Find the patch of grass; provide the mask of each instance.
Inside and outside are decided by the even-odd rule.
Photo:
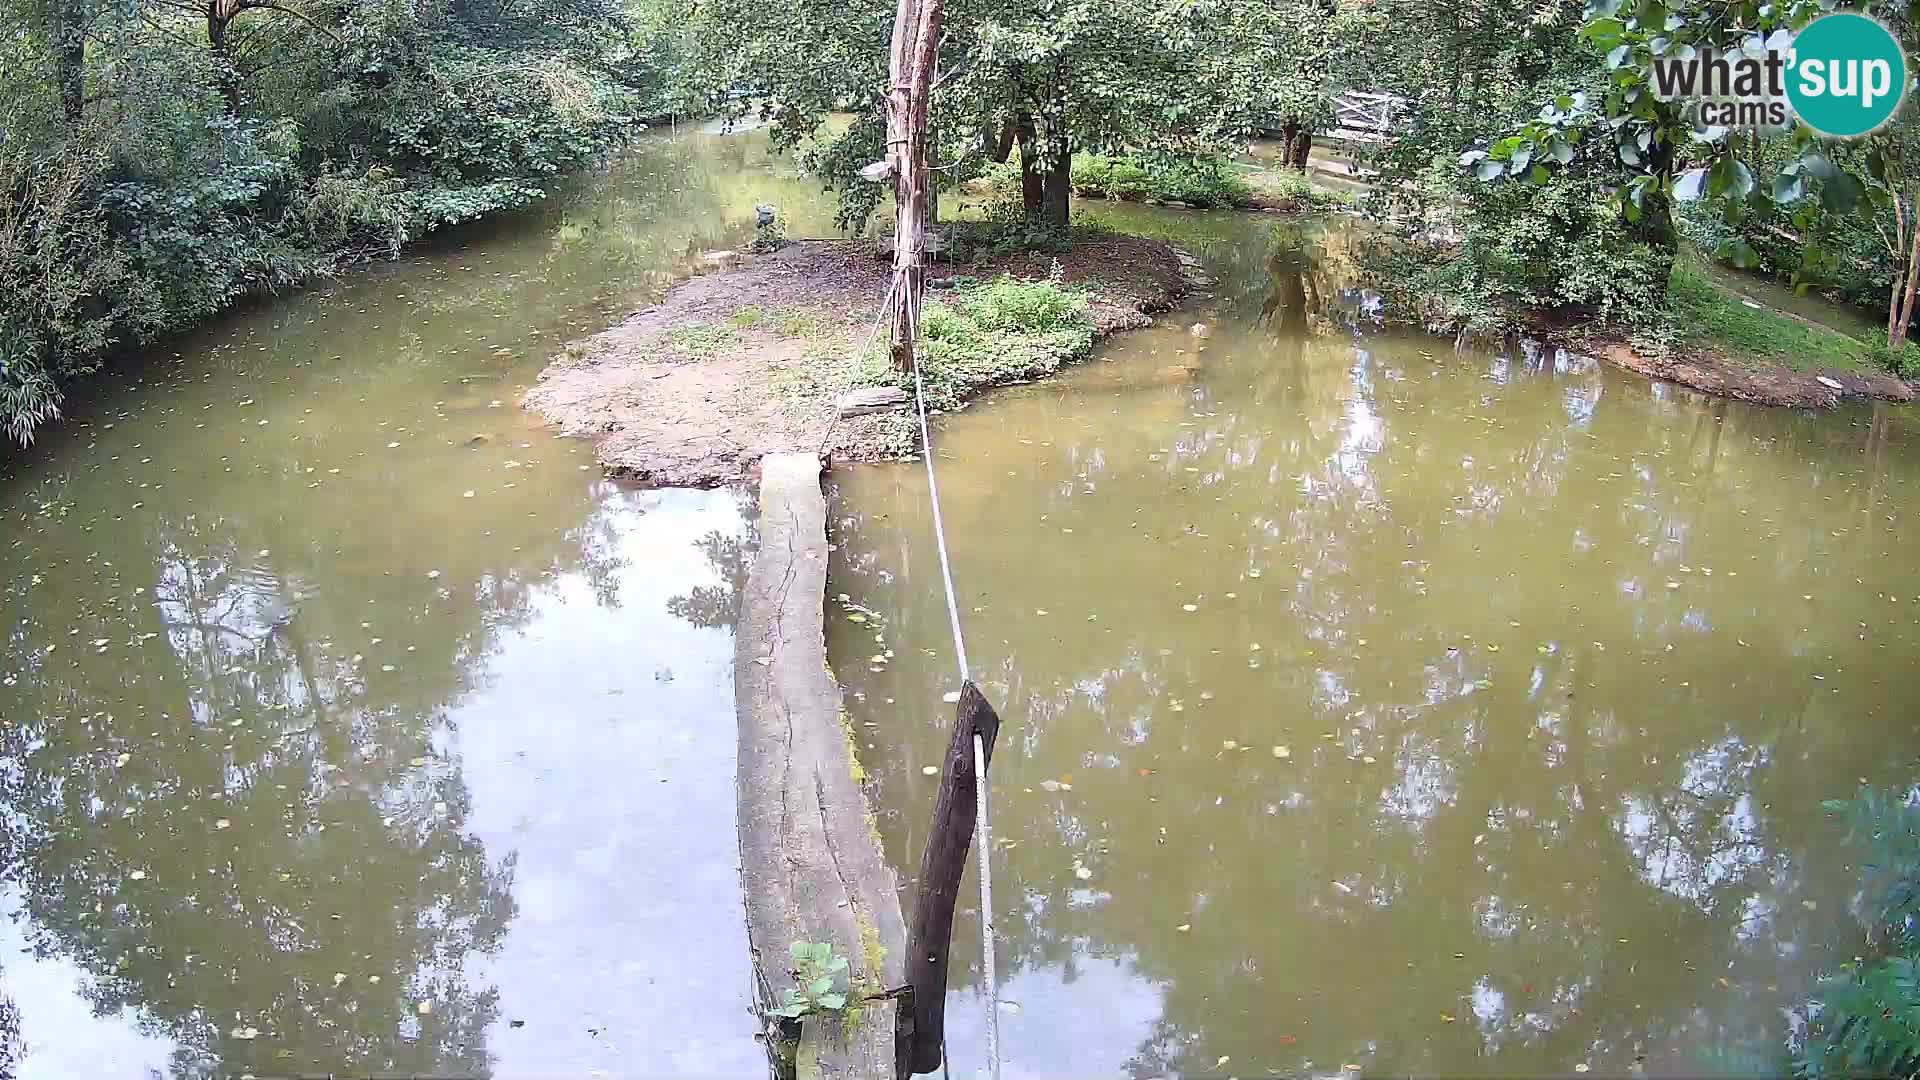
[[[737,348],[743,340],[734,326],[697,324],[678,327],[668,331],[658,339],[664,348],[696,360],[711,360],[723,350]]]
[[[1683,341],[1712,345],[1735,360],[1760,360],[1781,363],[1801,372],[1822,368],[1851,369],[1873,366],[1872,348],[1868,342],[1801,321],[1767,308],[1753,309],[1682,261],[1675,264],[1667,293],[1677,337]]]
[[[1050,281],[1024,281],[1005,276],[993,282],[957,291],[949,300],[930,300],[922,306],[920,360],[929,409],[951,410],[985,387],[1048,375],[1092,350],[1095,338],[1086,294]],[[913,376],[892,371],[883,343],[878,342],[843,371],[854,387],[895,386],[912,393]],[[885,442],[891,450],[902,455],[913,452],[917,441],[915,424],[905,412],[885,416]]]
[[[1253,201],[1297,212],[1328,211],[1352,207],[1359,198],[1354,192],[1325,190],[1317,187],[1302,173],[1261,171],[1249,175],[1252,191],[1260,198]]]
[[[1072,184],[1077,194],[1133,201],[1152,198],[1206,208],[1247,205],[1253,190],[1237,168],[1225,158],[1211,157],[1168,162],[1148,161],[1127,157],[1084,154],[1076,156],[1071,167]]]
[[[759,325],[768,319],[768,313],[763,309],[757,306],[748,306],[734,313],[727,321],[736,328],[746,329]]]
[[[1890,348],[1882,331],[1869,346],[1869,356],[1875,364],[1907,380],[1920,380],[1920,345],[1910,339],[1897,351]]]
[[[838,328],[832,320],[818,312],[803,308],[790,307],[777,310],[772,316],[772,326],[775,332],[781,336],[790,338],[811,339],[837,332]]]
[[[814,331],[798,363],[776,368],[767,375],[765,385],[789,413],[813,408],[819,399],[829,394],[837,394],[847,385],[871,385],[863,382],[849,382],[853,369],[865,367],[860,358],[850,357],[851,346],[843,329],[821,321],[810,325]]]

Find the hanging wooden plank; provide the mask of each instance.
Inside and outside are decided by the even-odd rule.
[[[1000,722],[994,710],[971,680],[962,684],[954,726],[920,868],[916,898],[908,933],[906,973],[912,992],[911,1009],[902,1009],[896,1045],[899,1076],[939,1071],[944,1034],[944,1007],[948,978],[948,957],[954,912],[978,813],[973,748],[974,735],[981,735],[989,765]]]

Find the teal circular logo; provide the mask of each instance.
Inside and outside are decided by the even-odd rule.
[[[1879,22],[1855,13],[1834,13],[1815,18],[1794,39],[1786,77],[1787,96],[1799,118],[1818,133],[1832,137],[1852,137],[1868,134],[1889,120],[1902,103],[1909,82],[1904,53],[1897,38]]]

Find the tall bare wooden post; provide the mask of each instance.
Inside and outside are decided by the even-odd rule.
[[[927,130],[932,80],[943,15],[943,0],[898,0],[890,58],[891,84],[887,98],[888,154],[895,185],[896,220],[890,357],[895,370],[906,372],[913,367],[924,282],[924,258],[930,178],[926,165]]]
[[[902,1010],[896,1034],[897,1078],[940,1070],[944,1040],[944,1012],[952,922],[979,810],[973,742],[977,734],[983,742],[983,761],[989,763],[1001,720],[971,680],[963,683],[922,860],[907,940],[906,977],[912,989],[911,1007]]]

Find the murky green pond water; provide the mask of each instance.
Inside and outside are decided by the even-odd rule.
[[[651,301],[704,251],[745,241],[757,202],[778,203],[798,232],[825,230],[831,207],[754,138],[661,137],[526,219],[457,235],[418,256],[240,315],[164,351],[138,387],[103,394],[0,476],[0,908],[0,987],[18,1013],[0,1028],[0,1060],[24,1078],[358,1074],[554,1076],[759,1073],[735,855],[731,646],[734,582],[751,506],[731,492],[626,492],[600,481],[585,446],[549,438],[513,401],[557,345]]]
[[[1920,737],[1911,679],[1920,624],[1920,551],[1906,543],[1920,486],[1920,429],[1902,413],[1768,414],[1693,398],[1552,356],[1467,354],[1364,330],[1367,298],[1343,286],[1347,236],[1297,237],[1261,218],[1094,208],[1198,250],[1222,281],[1215,299],[1048,386],[1015,389],[942,423],[940,468],[975,666],[1008,720],[996,765],[1004,1036],[1012,1076],[1340,1070],[1482,1073],[1684,1067],[1699,1048],[1776,1035],[1816,969],[1835,960],[1854,877],[1817,802],[1867,783],[1910,784]],[[793,233],[826,233],[830,205],[754,138],[662,137],[533,216],[456,235],[417,257],[239,315],[166,350],[138,384],[100,394],[0,479],[0,992],[0,1058],[21,1077],[263,1076],[321,1072],[517,1076],[758,1075],[734,854],[731,623],[750,506],[735,492],[628,492],[599,480],[585,447],[552,439],[511,404],[553,347],[652,300],[709,249],[744,241],[756,202],[780,204]],[[906,466],[844,470],[835,478],[836,589],[880,617],[828,628],[897,865],[916,864],[945,726],[951,663],[920,471]],[[958,1072],[980,1065],[978,976],[958,966],[949,1034]],[[956,957],[976,952],[978,912],[963,909]]]
[[[1780,1038],[1814,974],[1858,940],[1847,910],[1858,879],[1819,803],[1872,783],[1908,788],[1920,753],[1920,514],[1920,427],[1904,414],[1762,412],[1617,375],[1550,352],[1454,353],[1445,344],[1365,330],[1366,297],[1342,286],[1346,235],[1299,236],[1264,219],[1124,210],[1130,226],[1174,235],[1205,256],[1221,288],[1178,324],[1126,337],[1101,359],[1049,384],[1013,389],[940,422],[937,465],[973,669],[1006,720],[994,765],[1003,1047],[1010,1075],[1546,1074],[1695,1071],[1700,1051]],[[909,875],[916,869],[951,714],[952,652],[920,465],[836,472],[834,592],[828,637],[873,778],[890,858]],[[977,913],[972,875],[963,889],[948,1037],[957,1076],[983,1064]]]

